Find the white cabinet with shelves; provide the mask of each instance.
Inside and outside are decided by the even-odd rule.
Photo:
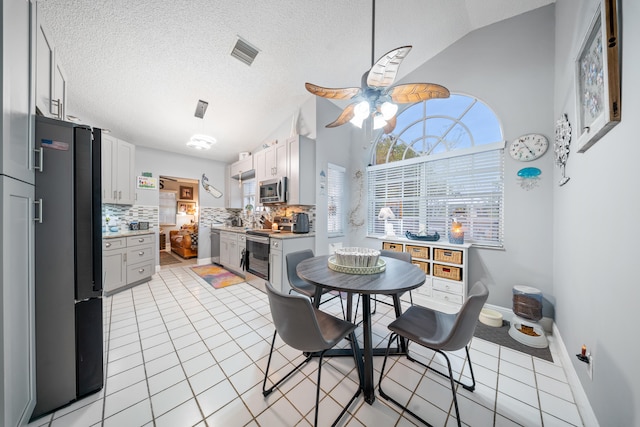
[[[277,289],[287,294],[290,289],[286,265],[286,255],[290,253],[308,249],[314,250],[315,246],[315,236],[307,236],[305,237],[290,237],[281,239],[272,237],[270,241],[269,279],[272,285]]]
[[[287,173],[288,181],[288,192],[287,203],[291,205],[315,205],[315,141],[300,135],[296,135],[286,140],[288,156],[288,169]]]
[[[135,147],[131,144],[116,138],[103,132],[102,137],[102,202],[114,204],[133,205],[135,201],[135,172],[134,168],[135,160]]]
[[[443,306],[453,311],[458,310],[466,299],[468,288],[468,252],[470,244],[455,245],[444,242],[428,242],[404,239],[385,239],[382,244],[382,249],[409,252],[412,256],[412,262],[424,271],[427,277],[424,285],[413,291],[414,302],[424,305],[434,305]]]
[[[106,296],[116,292],[149,280],[155,270],[155,233],[149,233],[103,239],[103,286]]]

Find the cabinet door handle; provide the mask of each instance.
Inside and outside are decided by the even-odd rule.
[[[144,238],[139,238],[138,241],[142,243],[143,241],[144,243]]]
[[[113,192],[113,198],[116,199],[117,199],[117,192],[115,189]]]
[[[142,268],[138,270],[139,273],[143,273],[145,270],[146,269]]]
[[[63,120],[64,117],[63,112],[63,105],[60,99],[53,99],[55,100],[51,100],[51,105],[57,107],[56,114],[55,114],[59,120]]]
[[[111,247],[111,243],[106,243],[105,246],[107,248]]]
[[[118,194],[118,198],[119,200],[122,199],[122,191],[119,191]]]
[[[34,170],[39,170],[37,171],[43,172],[43,153],[45,151],[41,148],[39,149],[34,149],[34,150],[38,155],[38,160],[39,160],[38,164],[34,164]]]
[[[38,213],[36,217],[34,214],[34,221],[36,221],[39,223],[43,223],[43,200],[41,199],[39,199],[34,201],[34,204],[38,206]]]
[[[139,251],[139,256],[143,256],[144,255],[144,251]]]

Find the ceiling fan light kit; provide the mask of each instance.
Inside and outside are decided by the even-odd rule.
[[[413,46],[402,46],[388,52],[372,64],[371,68],[362,76],[361,87],[339,88],[326,88],[309,83],[305,83],[305,88],[314,95],[331,99],[346,100],[350,99],[354,101],[346,107],[335,121],[325,126],[329,128],[340,126],[349,122],[360,128],[367,117],[373,118],[373,129],[382,129],[385,134],[391,133],[395,129],[398,104],[410,104],[434,98],[448,98],[450,94],[449,90],[441,85],[429,83],[411,83],[392,86],[402,62]],[[374,58],[375,26],[375,0],[373,0],[372,17],[372,63]]]

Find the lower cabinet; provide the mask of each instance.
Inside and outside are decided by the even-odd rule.
[[[458,310],[466,299],[468,288],[468,251],[470,244],[455,245],[444,242],[426,242],[402,239],[391,241],[384,241],[381,249],[410,253],[412,257],[412,263],[424,271],[426,278],[425,284],[412,291],[414,302],[423,305],[435,305],[447,307],[453,311]],[[408,300],[409,296],[406,292],[402,298]]]
[[[222,231],[220,234],[220,264],[227,269],[242,274],[241,260],[244,254],[244,251],[246,247],[245,237],[246,237],[244,233],[227,232]]]
[[[307,237],[291,237],[279,239],[271,236],[270,242],[269,279],[273,287],[287,294],[291,288],[289,284],[286,263],[286,255],[293,252],[308,249],[314,250],[315,246],[315,237],[311,236]]]
[[[123,289],[149,280],[155,269],[155,233],[133,235],[103,239],[103,268],[104,292],[108,295]]]

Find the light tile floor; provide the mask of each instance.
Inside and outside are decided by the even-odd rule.
[[[267,398],[262,397],[262,382],[273,330],[266,294],[245,283],[215,290],[186,267],[163,269],[148,283],[106,298],[104,302],[106,381],[101,391],[31,423],[29,427],[50,426],[154,426],[159,427],[202,426],[308,426],[312,424],[317,361],[313,361]],[[470,426],[582,426],[581,418],[551,337],[554,364],[478,339],[472,340],[471,353],[477,385],[474,393],[459,388],[458,397],[463,424]],[[405,358],[393,358],[384,383],[385,391],[397,397],[436,426],[453,426],[457,423],[447,380],[430,372],[423,376],[423,369]],[[327,358],[323,370],[319,425],[328,426],[355,390],[357,375],[351,358]],[[373,405],[365,404],[361,396],[341,420],[340,426],[413,426],[418,422],[378,397]],[[379,303],[377,313],[373,319],[374,345],[386,347],[387,325],[393,318],[392,308]],[[301,354],[279,343],[272,365],[283,371],[301,358]],[[442,368],[442,357],[414,345],[410,348],[414,355]],[[467,379],[468,369],[459,353],[451,357],[456,372]],[[340,303],[336,300],[323,304],[322,309],[340,315]],[[377,384],[382,357],[375,358]]]

